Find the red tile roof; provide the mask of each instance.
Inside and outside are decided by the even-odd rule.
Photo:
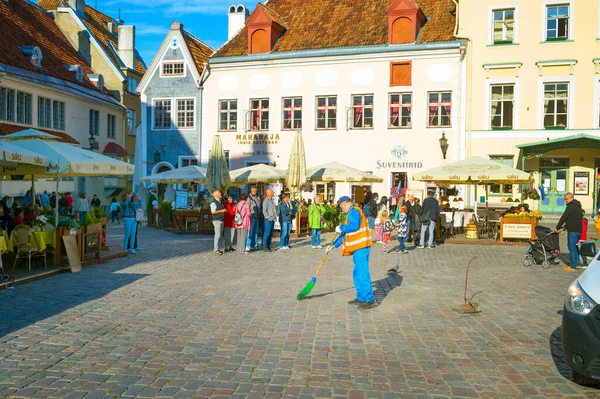
[[[82,18],[82,21],[90,32],[97,40],[103,48],[105,52],[117,67],[121,64],[107,42],[110,42],[118,51],[118,29],[115,20],[109,16],[87,5],[86,4],[85,9],[86,20]],[[39,0],[37,5],[48,10],[55,10],[60,7],[69,7],[65,0]],[[136,54],[136,71],[143,75],[146,70],[141,59]],[[112,21],[113,25],[112,33],[108,28],[107,23]]]
[[[261,3],[258,3],[256,8],[261,8],[265,13],[272,21],[285,28],[286,26],[284,21],[282,17],[276,12],[271,9],[265,5]]]
[[[64,65],[81,65],[86,75],[94,72],[79,55],[55,23],[51,14],[36,5],[25,0],[11,0],[9,1],[0,1],[0,37],[2,38],[0,48],[0,64],[5,64],[35,73],[65,80],[106,95],[104,91],[97,89],[86,76],[83,82],[79,82],[76,78],[75,73],[68,70]],[[36,46],[40,48],[43,57],[42,64],[43,68],[36,68],[21,51],[20,46]]]
[[[0,136],[4,136],[13,133],[19,132],[27,129],[31,127],[29,127],[4,123],[0,123]],[[59,137],[61,142],[76,144],[81,144],[72,137],[66,133],[53,131],[51,130],[36,127],[36,131],[37,130]]]
[[[182,28],[182,35],[188,48],[195,65],[199,74],[202,74],[204,67],[203,65],[209,58],[214,52],[214,50],[199,39],[187,31]]]
[[[393,0],[269,0],[265,8],[270,10],[284,22],[287,30],[279,40],[271,52],[278,52],[355,46],[382,45],[388,42],[388,18],[386,10]],[[453,35],[455,20],[455,7],[452,0],[414,0],[429,20],[425,24],[418,40],[421,43],[450,41],[455,39]],[[214,57],[240,56],[248,53],[248,30],[245,26],[238,34],[224,45],[215,53]]]

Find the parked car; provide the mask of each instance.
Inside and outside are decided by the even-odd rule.
[[[573,380],[577,383],[583,385],[595,385],[600,384],[600,261],[594,244],[588,245],[580,253],[593,258],[588,267],[569,287],[565,302],[562,323],[562,335],[564,359],[572,370]]]

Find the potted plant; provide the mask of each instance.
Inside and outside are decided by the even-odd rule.
[[[172,206],[171,202],[167,201],[162,201],[159,206],[159,209],[162,221],[162,226],[163,228],[167,228],[171,226],[171,222]]]
[[[102,208],[98,207],[94,207],[92,211],[95,217],[101,225],[106,226],[108,222],[107,214],[106,213]]]

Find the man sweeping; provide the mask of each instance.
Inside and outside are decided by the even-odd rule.
[[[353,278],[356,291],[356,299],[348,302],[350,304],[358,304],[358,309],[370,309],[377,306],[373,292],[369,269],[370,247],[372,246],[371,235],[367,219],[361,209],[352,202],[351,198],[344,196],[338,200],[338,205],[347,216],[344,225],[336,227],[336,233],[340,234],[332,246],[328,246],[325,252],[330,252],[334,247],[336,248],[342,245],[342,256],[348,256],[352,255],[354,264]]]

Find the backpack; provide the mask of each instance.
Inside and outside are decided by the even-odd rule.
[[[240,212],[239,203],[238,206],[236,208],[236,213],[234,217],[234,223],[237,227],[238,226],[242,225],[243,221],[243,218]]]
[[[363,212],[367,217],[370,216],[370,211],[369,213],[370,207],[370,202],[368,202],[364,204],[363,208]]]

